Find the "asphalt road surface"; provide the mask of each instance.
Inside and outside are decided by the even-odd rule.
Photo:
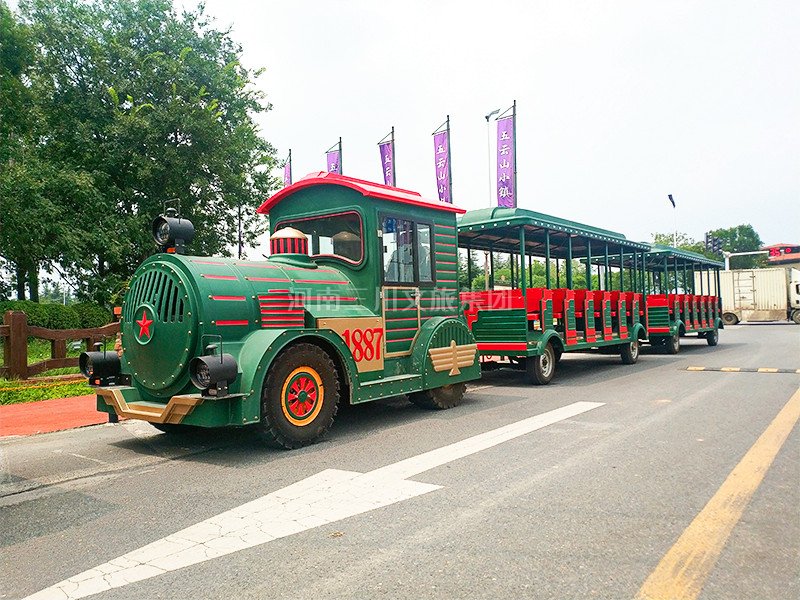
[[[130,422],[1,441],[3,479],[0,488],[0,597],[5,598],[124,598],[444,598],[611,598],[791,599],[800,597],[800,430],[796,424],[800,402],[800,374],[710,370],[731,367],[800,370],[800,328],[794,324],[736,325],[721,332],[719,347],[709,348],[704,341],[686,337],[680,355],[669,356],[645,347],[637,366],[623,366],[617,356],[565,355],[552,385],[532,388],[513,371],[491,371],[469,390],[461,407],[443,412],[422,411],[401,398],[343,409],[324,442],[292,452],[266,449],[251,430],[211,431],[189,436],[163,435],[145,423]]]

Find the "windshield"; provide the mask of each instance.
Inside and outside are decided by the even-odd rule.
[[[335,257],[357,265],[363,258],[362,225],[360,215],[354,211],[329,215],[323,215],[296,220],[282,221],[278,226],[277,230],[289,226],[301,231],[308,237],[311,255],[317,257]]]

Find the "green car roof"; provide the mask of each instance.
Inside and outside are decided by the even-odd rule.
[[[629,240],[621,233],[588,225],[526,209],[493,207],[470,211],[460,217],[458,224],[459,239],[469,242],[472,248],[481,249],[490,246],[498,251],[518,250],[518,243],[510,233],[510,229],[518,230],[519,226],[523,226],[535,235],[538,230],[540,234],[546,230],[551,231],[551,240],[555,241],[560,232],[564,238],[568,236],[577,236],[573,243],[575,248],[585,247],[586,241],[601,241],[620,247],[626,251],[641,250],[650,250],[649,244]]]
[[[649,264],[652,258],[660,261],[663,259],[678,259],[690,263],[713,267],[723,268],[725,263],[709,258],[701,254],[669,246],[656,244],[650,244],[651,248],[647,256]]]

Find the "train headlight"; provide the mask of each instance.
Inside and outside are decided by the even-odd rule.
[[[152,234],[155,242],[163,251],[181,254],[185,253],[185,246],[191,242],[195,235],[195,230],[193,224],[188,219],[178,216],[178,212],[173,208],[168,208],[164,214],[155,218],[152,224]]]
[[[235,380],[238,375],[238,364],[232,355],[224,353],[220,355],[209,355],[196,357],[190,361],[189,368],[190,379],[195,386],[200,389],[203,396],[224,396],[228,394],[228,385]]]
[[[170,232],[170,226],[166,219],[162,218],[154,229],[154,238],[156,242],[159,246],[165,246],[169,244]]]
[[[79,356],[79,367],[82,374],[89,380],[89,385],[96,386],[116,385],[120,374],[121,366],[119,357],[115,351],[98,351],[84,352]]]

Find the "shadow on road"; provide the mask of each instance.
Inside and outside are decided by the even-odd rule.
[[[479,411],[492,409],[503,403],[516,401],[520,398],[470,392],[470,387],[479,390],[483,386],[529,389],[532,396],[561,388],[581,388],[645,372],[679,361],[685,355],[701,356],[725,347],[711,348],[703,340],[683,339],[680,354],[668,356],[663,349],[645,344],[641,348],[642,359],[635,365],[623,365],[618,354],[581,353],[565,354],[559,363],[553,382],[547,386],[535,386],[528,383],[523,370],[503,368],[484,371],[482,378],[469,386],[462,405]],[[131,438],[114,442],[115,446],[137,454],[161,456],[168,460],[204,462],[232,467],[247,467],[255,462],[263,463],[265,459],[276,459],[287,455],[283,450],[270,448],[263,442],[257,426],[250,426],[213,429],[191,428],[186,431]],[[425,419],[447,420],[461,417],[461,411],[431,411],[417,408],[404,395],[357,405],[340,404],[334,426],[322,442],[346,441],[379,434],[382,430]],[[292,455],[312,449],[314,445],[307,448],[293,451]],[[725,344],[731,347],[743,344]]]

